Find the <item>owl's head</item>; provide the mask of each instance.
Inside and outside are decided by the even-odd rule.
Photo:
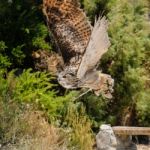
[[[77,81],[78,81],[75,75],[72,71],[66,69],[66,70],[59,72],[57,76],[58,76],[57,79],[60,85],[62,85],[64,88],[69,89],[76,89],[77,87]]]

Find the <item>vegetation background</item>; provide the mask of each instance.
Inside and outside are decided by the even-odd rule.
[[[143,126],[150,126],[150,36],[150,2],[146,0],[81,0],[81,7],[83,8],[93,25],[95,16],[104,15],[108,18],[109,24],[109,33],[111,44],[108,52],[103,57],[99,67],[106,73],[111,74],[115,81],[113,99],[109,100],[101,96],[97,97],[93,93],[89,93],[80,98],[76,98],[84,91],[69,91],[64,89],[58,85],[56,78],[51,75],[51,72],[37,71],[34,65],[34,59],[31,57],[33,52],[39,50],[45,50],[49,52],[55,50],[52,37],[50,39],[44,16],[42,13],[42,1],[32,0],[0,0],[0,149],[19,150],[53,150],[64,149],[91,150],[94,143],[94,135],[98,130],[100,125],[104,123],[114,125]]]

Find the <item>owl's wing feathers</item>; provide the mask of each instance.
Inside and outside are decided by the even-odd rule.
[[[54,0],[44,0],[43,7],[43,11],[46,16],[48,25],[50,30],[54,36],[57,41],[57,43],[61,50],[61,52],[65,62],[69,64],[71,59],[74,57],[79,56],[77,55],[82,56],[87,46],[91,33],[91,26],[86,17],[85,13],[80,8],[80,6],[78,0],[60,0],[62,1]],[[74,64],[76,60],[74,59]]]
[[[107,29],[107,21],[105,17],[101,18],[98,18],[98,19],[95,23],[89,42],[83,57],[77,73],[77,77],[80,79],[89,71],[95,68],[95,67],[104,53],[107,51],[110,45],[109,36],[108,38]]]
[[[74,6],[79,7],[80,7],[80,3],[79,0],[65,0],[68,2],[73,4]]]

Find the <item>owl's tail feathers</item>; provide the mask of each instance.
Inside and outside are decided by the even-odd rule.
[[[91,74],[91,72],[87,74],[85,74],[87,75],[82,78],[84,79],[81,79],[78,83],[78,87],[81,87],[88,88],[94,91],[95,95],[100,96],[98,95],[102,95],[102,96],[107,98],[110,99],[112,98],[113,89],[114,85],[114,80],[110,75],[102,73],[99,71],[93,71]]]
[[[112,94],[114,90],[113,91],[114,84],[114,80],[111,76],[107,74],[99,73],[99,79],[97,80],[101,80],[99,82],[99,87],[98,85],[99,88],[97,89],[93,89],[93,90],[95,94],[95,95],[99,96],[100,94],[105,97],[109,99],[113,98],[112,97]]]

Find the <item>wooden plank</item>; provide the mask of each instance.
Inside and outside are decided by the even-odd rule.
[[[115,134],[122,135],[150,135],[150,127],[135,127],[121,126],[116,126],[112,127],[112,128]]]

